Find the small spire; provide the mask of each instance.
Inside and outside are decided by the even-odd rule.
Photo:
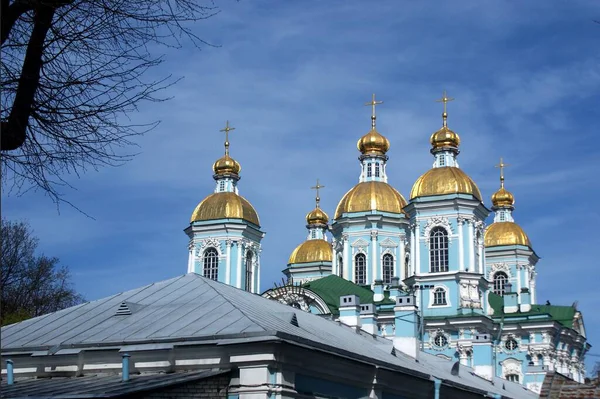
[[[315,201],[316,199],[316,208],[320,208],[320,204],[319,189],[326,187],[324,185],[320,185],[319,180],[318,178],[317,181],[317,185],[310,188],[316,190],[316,196]]]
[[[447,103],[454,100],[454,98],[451,98],[447,96],[446,90],[444,90],[443,95],[444,96],[440,99],[434,100],[437,102],[442,102],[443,104],[443,112],[442,116],[443,120],[443,127],[447,127],[447,115],[448,117],[447,110]]]
[[[509,166],[509,164],[505,164],[502,157],[500,157],[500,163],[497,165],[494,166],[500,169],[500,178],[501,188],[504,188],[504,168],[508,166]]]
[[[230,144],[228,139],[228,135],[230,131],[235,130],[235,128],[229,126],[229,121],[226,121],[226,127],[220,130],[220,132],[225,132],[225,155],[229,155],[229,146]]]
[[[376,105],[383,104],[383,101],[376,101],[375,99],[375,95],[373,92],[372,96],[372,100],[369,102],[365,103],[365,106],[372,106],[372,114],[371,118],[372,122],[372,129],[375,130],[376,124]]]

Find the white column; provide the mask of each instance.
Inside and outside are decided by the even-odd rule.
[[[421,275],[420,269],[421,265],[420,256],[420,231],[419,224],[417,221],[415,229],[415,249],[416,247],[415,256],[416,260],[415,258],[416,265],[417,275]]]
[[[520,305],[521,301],[521,294],[520,296],[521,290],[521,280],[522,282],[521,276],[523,268],[521,265],[517,264],[516,266],[517,276],[517,291],[518,295],[517,296],[518,302]]]
[[[531,274],[530,287],[531,303],[533,304],[537,304],[536,299],[536,285],[535,276],[536,272],[534,270]]]
[[[231,252],[232,240],[228,239],[226,241],[226,265],[225,282],[226,284],[231,285]]]
[[[188,271],[186,272],[190,273],[194,272],[194,244],[192,240],[189,245],[189,250],[188,267]]]
[[[344,271],[344,278],[348,280],[353,281],[351,273],[351,269],[349,253],[348,237],[347,236],[342,236],[343,244],[343,266],[345,270]]]
[[[479,272],[480,274],[484,274],[485,273],[484,268],[484,259],[483,248],[483,244],[482,242],[478,242],[479,264]],[[481,240],[483,240],[483,237],[481,237]]]
[[[415,241],[414,226],[411,226],[411,247],[410,260],[410,264],[412,271],[412,275],[416,275],[416,251],[415,246],[416,248]]]
[[[377,278],[378,271],[377,268],[378,253],[377,248],[377,231],[371,231],[371,238],[372,244],[371,255],[372,259],[371,261],[372,275],[372,279],[371,283],[375,283],[374,282]]]
[[[463,229],[464,223],[464,219],[460,218],[458,220],[458,231],[459,253],[459,268],[460,272],[465,270],[464,259],[464,227]]]
[[[475,267],[476,267],[474,259],[474,231],[473,221],[469,219],[468,224],[468,237],[469,259],[469,270],[470,272],[474,272]]]
[[[337,241],[334,237],[332,240],[332,274],[337,275],[338,275],[337,268],[338,267],[337,262],[337,258],[335,249]]]
[[[261,271],[260,264],[260,258],[262,250],[262,249],[260,246],[257,250],[257,264],[256,271],[257,269],[256,282],[256,293],[260,293],[260,269]]]
[[[255,293],[257,293],[256,286],[257,265],[257,263],[258,261],[257,256],[257,254],[252,263],[252,271],[251,288],[250,292]]]
[[[396,269],[395,276],[399,277],[402,281],[403,278],[402,275],[405,269],[405,246],[406,242],[404,239],[400,239],[399,242],[399,248],[397,252],[396,265],[395,263]],[[404,278],[408,277],[409,276],[404,276]]]
[[[241,289],[242,287],[242,259],[243,245],[241,240],[237,242],[237,252],[238,250],[237,259],[237,272],[236,287]]]

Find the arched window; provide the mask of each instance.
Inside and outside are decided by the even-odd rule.
[[[366,284],[366,258],[365,254],[360,253],[355,256],[355,284],[362,285]]]
[[[445,288],[439,287],[434,290],[433,296],[434,296],[433,306],[436,306],[447,305],[446,292]]]
[[[502,272],[498,272],[494,274],[493,283],[494,288],[493,291],[498,295],[503,296],[505,292],[506,285],[508,281],[508,277],[506,273]]]
[[[448,233],[443,227],[436,227],[431,230],[429,242],[430,246],[430,254],[431,272],[435,273],[438,272],[444,272],[448,271],[448,266],[449,262],[448,257]]]
[[[394,259],[392,255],[390,254],[385,254],[383,257],[382,261],[383,271],[383,280],[384,284],[391,284],[391,280],[393,275],[394,265]]]
[[[252,267],[253,261],[253,253],[249,251],[248,251],[246,255],[246,260],[245,264],[246,270],[245,288],[248,292],[252,290],[252,279],[253,275],[252,271],[253,265]]]
[[[344,271],[343,267],[344,267],[343,261],[343,257],[340,256],[338,259],[338,265],[339,275],[342,279],[344,276]]]
[[[518,383],[520,379],[518,374],[507,374],[506,376],[506,380],[511,381],[509,382],[514,382]]]
[[[367,163],[367,177],[371,177],[372,175],[371,167],[371,163]]]
[[[216,249],[212,247],[205,249],[203,260],[203,273],[204,277],[217,281],[218,277],[218,253]]]
[[[219,183],[219,191],[221,192],[225,191],[225,181],[221,180]]]
[[[380,165],[379,163],[375,163],[375,177],[379,177],[380,175]]]

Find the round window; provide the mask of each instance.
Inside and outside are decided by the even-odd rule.
[[[446,337],[443,333],[439,333],[435,336],[434,341],[434,345],[439,348],[445,347],[448,343],[448,341]]]
[[[518,345],[517,341],[513,338],[511,337],[510,339],[509,337],[505,343],[505,348],[510,351],[517,349]]]

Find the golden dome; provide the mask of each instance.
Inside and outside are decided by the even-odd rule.
[[[526,234],[520,226],[513,222],[495,222],[490,225],[485,232],[484,237],[484,245],[488,247],[510,245],[522,245],[530,247],[532,246]]]
[[[420,177],[413,186],[410,196],[411,200],[418,197],[451,194],[469,194],[481,201],[482,199],[480,191],[472,179],[460,169],[456,167],[442,167],[431,169]]]
[[[213,165],[213,169],[214,173],[218,175],[227,174],[237,174],[241,171],[241,167],[239,163],[232,158],[226,153],[222,158],[218,159]]]
[[[403,213],[403,207],[407,205],[406,201],[400,193],[387,183],[373,181],[359,183],[347,192],[337,206],[335,213],[335,219],[341,217],[344,213],[361,212],[374,210],[393,213]]]
[[[193,213],[190,222],[223,219],[241,219],[252,223],[260,227],[259,219],[257,213],[251,204],[244,198],[239,195],[232,192],[220,192],[211,194],[199,203]]]
[[[431,135],[430,142],[433,149],[436,149],[446,147],[458,147],[460,144],[460,140],[459,135],[451,130],[446,126],[444,126],[439,130]]]
[[[298,246],[296,248],[289,257],[288,264],[308,263],[315,262],[332,262],[332,248],[330,243],[322,239],[312,239],[304,242]]]
[[[502,186],[498,191],[493,194],[491,198],[493,206],[497,208],[502,207],[512,207],[515,201],[514,199],[514,195],[508,191]]]
[[[311,225],[320,224],[325,225],[328,223],[329,219],[327,214],[322,210],[318,207],[314,209],[306,215],[306,218],[307,224]]]
[[[369,132],[358,140],[357,145],[358,150],[363,154],[369,154],[384,155],[388,151],[390,147],[390,143],[388,139],[376,131],[374,127]]]

